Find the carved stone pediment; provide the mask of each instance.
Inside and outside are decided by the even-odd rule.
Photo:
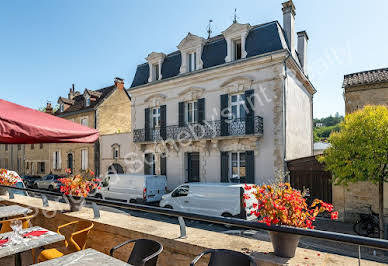
[[[224,82],[221,86],[221,87],[227,94],[234,93],[242,92],[246,90],[251,89],[253,81],[253,80],[247,77],[234,77]]]
[[[143,101],[149,106],[147,107],[156,107],[165,104],[166,100],[166,96],[162,94],[154,94],[149,96]]]
[[[237,22],[235,22],[224,31],[222,33],[226,38],[229,37],[233,38],[236,37],[241,36],[241,34],[247,34],[249,31],[251,27],[250,24],[241,24]]]
[[[179,97],[180,101],[191,101],[196,100],[202,97],[204,92],[204,90],[203,88],[195,87],[190,87],[179,93]]]
[[[146,59],[149,62],[155,62],[155,63],[159,61],[160,60],[164,60],[164,59],[166,55],[163,53],[161,53],[153,52],[149,54]]]
[[[196,35],[192,34],[189,32],[186,36],[179,44],[177,47],[180,50],[195,49],[196,47],[204,45],[206,41],[205,39]]]

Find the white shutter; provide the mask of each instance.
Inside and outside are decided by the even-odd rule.
[[[53,169],[57,169],[56,162],[56,152],[53,152],[52,167]],[[31,167],[31,171],[32,173],[32,169]]]
[[[88,150],[85,150],[85,170],[89,169],[88,168]]]
[[[63,168],[60,166],[62,166],[61,161],[61,153],[62,152],[58,151],[58,169],[59,169]]]
[[[84,150],[81,150],[81,170],[84,170],[84,168],[85,162],[84,164],[85,160],[84,155]]]

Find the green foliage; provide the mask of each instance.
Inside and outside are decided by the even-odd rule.
[[[323,141],[327,140],[332,132],[340,131],[339,130],[340,128],[338,123],[337,125],[324,127],[314,128],[314,137],[316,136],[317,141]],[[314,140],[315,142],[315,139]]]
[[[325,163],[327,170],[331,171],[333,175],[333,181],[337,184],[343,184],[354,183],[360,181],[368,181],[376,183],[382,180],[388,183],[388,109],[384,106],[366,106],[364,108],[346,116],[344,121],[339,125],[340,131],[331,133],[329,140],[331,147],[326,150],[323,155],[318,158],[320,161]]]
[[[319,119],[315,119],[313,120],[314,124],[314,128],[315,127],[317,123],[322,123],[323,127],[334,126],[338,124],[344,120],[344,117],[339,115],[338,113],[338,111],[334,117],[330,115],[331,116]]]

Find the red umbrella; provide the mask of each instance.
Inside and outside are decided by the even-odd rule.
[[[98,131],[64,119],[39,111],[19,105],[0,99],[0,143],[17,144],[53,143],[92,143],[96,141],[99,135]]]

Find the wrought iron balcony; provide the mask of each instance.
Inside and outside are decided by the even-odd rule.
[[[239,119],[210,121],[206,121],[202,123],[193,123],[183,126],[175,125],[167,126],[163,128],[134,129],[134,142],[159,142],[165,140],[185,141],[186,140],[208,139],[231,136],[262,135],[263,133],[263,118],[259,116],[250,118],[253,120],[245,119]]]

